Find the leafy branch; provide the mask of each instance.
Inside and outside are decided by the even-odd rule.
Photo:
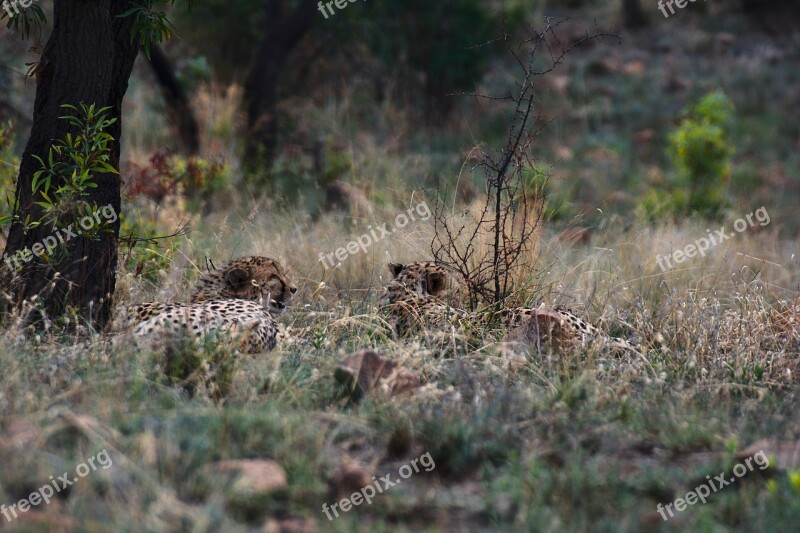
[[[177,30],[167,17],[167,13],[162,8],[166,6],[172,6],[179,0],[147,0],[136,3],[133,7],[118,15],[119,18],[134,17],[134,21],[131,28],[131,43],[137,39],[147,58],[150,59],[150,51],[152,46],[165,42],[177,34]],[[191,8],[191,0],[184,0],[187,4],[187,9]]]
[[[37,155],[32,156],[39,162],[40,169],[33,174],[32,185],[33,198],[39,198],[34,202],[45,211],[41,220],[30,222],[27,226],[32,229],[46,221],[54,226],[66,217],[72,218],[75,213],[85,214],[90,206],[82,199],[90,194],[89,190],[98,187],[94,179],[97,174],[119,174],[111,163],[111,144],[115,139],[105,130],[116,122],[116,118],[107,118],[110,107],[97,108],[95,104],[81,103],[79,107],[67,104],[60,106],[75,113],[60,117],[76,129],[75,133],[67,133],[64,138],[55,140],[48,151],[47,162]]]
[[[41,7],[35,4],[26,7],[22,7],[16,4],[14,8],[14,15],[9,17],[8,12],[4,9],[0,11],[0,20],[9,19],[6,25],[8,29],[12,29],[14,33],[19,33],[24,40],[30,37],[32,25],[36,26],[39,35],[41,35],[43,27],[47,22],[45,14]]]

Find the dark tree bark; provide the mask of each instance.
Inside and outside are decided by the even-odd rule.
[[[169,121],[177,131],[183,151],[192,156],[199,151],[199,139],[198,124],[185,91],[175,73],[174,67],[162,48],[156,45],[150,49],[150,64],[158,82],[167,107]]]
[[[126,0],[58,0],[54,5],[53,29],[36,70],[37,85],[31,134],[22,157],[15,195],[17,221],[11,224],[4,260],[25,249],[31,250],[46,237],[53,235],[53,229],[45,224],[26,231],[20,220],[41,220],[42,211],[32,193],[32,176],[40,167],[34,156],[46,159],[53,140],[62,138],[73,129],[62,117],[65,113],[62,104],[78,105],[84,103],[111,107],[110,116],[118,120],[106,131],[116,139],[111,145],[111,164],[118,169],[120,152],[121,105],[138,51],[138,43],[131,41],[132,17],[117,18],[133,4]],[[63,246],[69,258],[56,267],[34,256],[29,261],[21,260],[21,268],[15,274],[3,263],[3,285],[17,306],[34,298],[48,316],[59,316],[72,307],[84,320],[100,328],[109,321],[115,284],[119,222],[118,217],[108,231],[100,232],[94,240],[78,236],[67,240]],[[115,212],[120,214],[120,180],[117,174],[98,174],[93,177],[97,186],[86,200],[99,206],[111,205]],[[60,184],[54,180],[53,189]]]
[[[648,21],[646,16],[644,13],[638,0],[623,0],[622,6],[623,12],[623,21],[626,28],[637,28],[646,26]]]
[[[274,157],[277,140],[277,121],[276,110],[278,99],[277,87],[288,57],[312,25],[317,12],[317,0],[301,0],[298,6],[290,13],[286,13],[286,0],[265,0],[265,8],[267,16],[267,27],[245,84],[245,97],[247,108],[247,136],[245,160],[251,168],[258,165],[271,163]]]

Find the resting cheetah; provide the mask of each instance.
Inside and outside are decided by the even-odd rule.
[[[459,278],[459,274],[435,262],[414,262],[404,265],[390,262],[389,267],[394,277],[387,286],[380,302],[382,310],[389,315],[394,323],[406,330],[412,324],[423,320],[436,323],[451,322],[454,317],[461,323],[470,316],[466,311],[449,306],[450,302],[461,303],[466,301],[466,288]],[[502,310],[501,317],[508,326],[514,328],[509,340],[545,341],[550,343],[556,348],[575,343],[599,342],[616,349],[639,351],[636,347],[627,341],[606,335],[603,331],[568,311],[560,309],[532,308],[520,307]],[[484,320],[490,316],[485,314],[477,319]]]
[[[456,323],[462,324],[469,319],[469,314],[460,309],[466,302],[467,292],[459,281],[458,274],[435,262],[417,262],[406,265],[390,262],[389,267],[393,277],[379,299],[379,307],[388,318],[390,324],[397,333],[404,334],[420,324],[439,326]]]
[[[197,338],[214,333],[236,336],[239,340],[239,348],[246,353],[255,353],[273,349],[276,343],[277,325],[273,317],[282,314],[298,289],[286,276],[282,267],[275,261],[265,257],[254,256],[237,259],[220,269],[212,270],[200,278],[189,303],[166,304],[162,303],[148,303],[131,306],[124,310],[115,322],[115,330],[132,330],[137,337],[158,337],[168,333],[185,332]]]
[[[453,306],[460,307],[466,306],[468,299],[468,294],[465,286],[461,281],[461,275],[440,263],[430,262],[417,262],[406,264],[392,263],[388,265],[393,277],[386,288],[381,300],[381,304],[388,304],[399,300],[408,295],[417,296],[430,295]]]

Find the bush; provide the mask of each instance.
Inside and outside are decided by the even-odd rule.
[[[734,108],[732,102],[724,93],[718,91],[707,95],[687,111],[679,126],[669,137],[669,156],[677,172],[667,191],[649,191],[639,204],[639,211],[648,219],[696,214],[709,218],[718,218],[727,204],[725,192],[730,173],[730,160],[734,152],[729,137],[730,117]]]
[[[188,202],[187,206],[191,212],[208,212],[223,207],[224,203],[221,198],[232,185],[232,169],[223,158],[184,157],[162,151],[157,151],[151,155],[148,166],[132,164],[127,179],[129,183],[127,193],[131,198],[145,197],[160,205],[166,198],[181,194]]]

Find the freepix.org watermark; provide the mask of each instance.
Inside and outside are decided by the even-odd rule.
[[[663,13],[665,18],[667,18],[670,16],[667,12],[667,7],[671,14],[675,14],[675,9],[673,8],[673,4],[678,8],[682,9],[686,7],[689,3],[693,3],[698,0],[659,0],[658,5],[658,9]]]
[[[343,513],[347,512],[354,506],[358,506],[365,502],[370,506],[372,502],[372,498],[401,483],[403,479],[408,479],[412,474],[420,472],[419,463],[428,472],[432,471],[436,466],[429,452],[427,452],[418,458],[412,460],[407,464],[399,468],[398,473],[401,479],[394,481],[391,480],[391,473],[376,480],[376,476],[371,476],[374,483],[364,487],[359,491],[352,493],[350,497],[344,498],[330,506],[323,502],[322,509],[329,521],[333,520],[334,516],[330,515],[332,510],[335,517],[339,517],[338,506]]]
[[[667,270],[673,268],[672,261],[676,264],[680,264],[688,258],[692,258],[698,255],[704,257],[707,251],[725,241],[744,231],[749,227],[754,227],[756,220],[762,228],[770,223],[770,217],[765,207],[762,207],[735,221],[733,225],[735,232],[726,233],[724,226],[718,230],[712,231],[707,229],[707,236],[696,240],[694,243],[687,246],[682,250],[676,250],[671,254],[663,256],[659,254],[655,260],[663,273]]]
[[[346,259],[350,255],[354,255],[360,251],[365,252],[373,244],[403,228],[411,222],[416,221],[415,212],[421,221],[428,220],[432,214],[426,202],[422,202],[408,209],[406,213],[401,213],[396,216],[394,222],[394,227],[390,229],[387,228],[389,222],[376,227],[368,226],[369,233],[365,233],[355,240],[351,241],[344,247],[339,248],[334,252],[326,254],[320,251],[319,260],[322,263],[326,270],[335,266],[334,257],[340,263]]]
[[[91,229],[95,226],[102,224],[101,216],[109,223],[114,223],[118,217],[112,205],[108,204],[95,211],[92,216],[87,215],[77,222],[77,227],[73,229],[76,223],[70,224],[64,228],[57,229],[54,235],[46,237],[40,242],[35,243],[30,249],[26,248],[18,251],[10,257],[5,253],[3,258],[10,269],[21,269],[21,261],[30,262],[34,255],[40,259],[43,254],[48,256],[61,245]]]
[[[710,475],[706,476],[707,482],[686,493],[685,497],[676,499],[675,501],[664,506],[660,502],[657,506],[657,510],[665,522],[674,516],[672,509],[674,505],[676,512],[683,512],[687,505],[694,505],[698,500],[705,504],[708,497],[714,492],[734,482],[749,472],[753,471],[753,461],[759,466],[759,470],[764,470],[769,467],[769,461],[763,450],[761,450],[752,456],[747,458],[733,467],[733,473],[735,477],[727,478],[724,472],[712,479]]]
[[[358,0],[331,0],[326,3],[322,1],[318,1],[318,9],[323,15],[325,19],[329,18],[328,11],[331,16],[336,14],[336,10],[334,10],[334,6],[339,10],[345,9],[349,3],[353,3]]]
[[[6,12],[10,18],[13,18],[15,15],[20,13],[20,9],[17,7],[18,5],[24,9],[31,6],[35,0],[4,0],[0,5]]]
[[[72,485],[98,468],[95,463],[95,459],[104,470],[110,469],[113,463],[107,451],[103,449],[94,456],[89,458],[84,462],[77,465],[74,472],[77,476],[70,479],[69,474],[65,472],[56,478],[49,476],[51,482],[42,486],[26,498],[8,506],[0,504],[0,512],[9,523],[20,515],[16,512],[24,513],[43,502],[45,505],[50,503],[51,499],[55,494]]]

